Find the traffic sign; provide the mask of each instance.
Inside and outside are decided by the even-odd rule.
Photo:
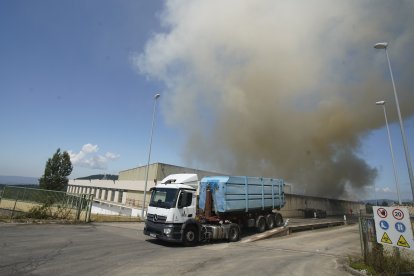
[[[402,220],[404,217],[404,213],[399,209],[394,209],[392,212],[393,217],[398,220]]]
[[[386,218],[387,216],[387,210],[384,208],[378,208],[377,211],[378,216],[381,218]]]
[[[383,243],[392,244],[392,242],[390,238],[389,237],[385,231],[381,239],[382,244]]]
[[[405,239],[403,235],[401,235],[397,243],[397,245],[408,248],[410,248],[410,246],[406,240]]]
[[[395,224],[395,228],[398,232],[403,233],[405,232],[406,228],[404,224],[400,222],[398,222]]]
[[[389,226],[388,222],[384,220],[381,220],[379,224],[382,229],[384,230],[388,230]]]
[[[382,207],[374,206],[374,219],[377,238],[377,242],[380,243],[390,245],[397,247],[409,249],[414,251],[414,244],[413,233],[411,225],[410,216],[407,208],[403,207]]]

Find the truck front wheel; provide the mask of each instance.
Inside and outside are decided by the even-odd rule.
[[[197,238],[197,232],[195,227],[193,226],[190,226],[186,227],[183,233],[183,241],[186,246],[192,246],[196,245],[198,239]]]
[[[232,223],[229,228],[228,241],[231,242],[235,242],[239,240],[240,238],[240,229],[238,225],[234,223]]]

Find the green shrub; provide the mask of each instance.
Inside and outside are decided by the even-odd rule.
[[[52,218],[52,214],[50,206],[49,206],[46,204],[45,204],[41,206],[32,207],[26,215],[26,217],[36,219],[45,219]]]
[[[356,270],[361,271],[365,271],[367,275],[376,275],[376,273],[375,269],[371,266],[368,265],[363,262],[363,260],[354,260],[356,261],[350,260],[350,267],[351,267]]]

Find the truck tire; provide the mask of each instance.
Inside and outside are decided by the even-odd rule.
[[[281,215],[282,214],[277,213],[276,215],[275,213],[275,223],[276,227],[280,227],[283,226],[283,219]]]
[[[234,223],[232,223],[229,228],[228,239],[229,242],[237,242],[240,238],[240,229],[238,225]]]
[[[256,221],[256,228],[258,233],[261,233],[265,231],[266,229],[266,220],[264,216],[258,216],[257,220]]]
[[[187,226],[184,231],[183,234],[183,241],[185,246],[194,246],[196,245],[198,240],[196,227],[192,226]]]
[[[270,214],[266,215],[266,226],[268,230],[272,229],[274,228],[276,224],[275,223],[275,216],[273,214]]]

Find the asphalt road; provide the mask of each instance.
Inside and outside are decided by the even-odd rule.
[[[26,224],[10,224],[0,223],[0,275],[169,275],[336,275],[350,275],[342,269],[341,261],[352,255],[360,254],[358,226],[343,226],[295,233],[289,236],[275,238],[249,243],[220,243],[208,244],[190,248],[150,239],[142,234],[143,223],[98,223],[79,225],[44,224],[40,225]]]

